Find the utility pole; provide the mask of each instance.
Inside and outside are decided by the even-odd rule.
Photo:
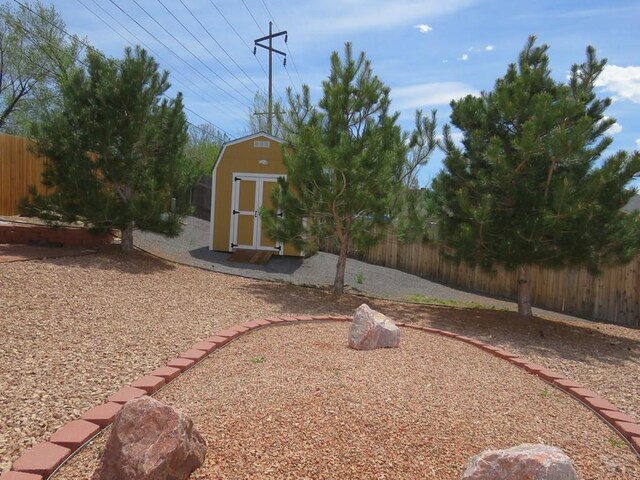
[[[258,46],[269,51],[268,92],[268,102],[267,123],[268,133],[272,134],[273,97],[272,88],[272,55],[274,52],[283,56],[284,60],[283,65],[286,66],[286,53],[272,47],[272,40],[277,37],[284,35],[285,37],[285,43],[287,43],[288,37],[287,30],[275,33],[272,32],[272,23],[270,20],[269,25],[269,35],[259,38],[254,41],[254,54],[255,56]],[[268,39],[268,46],[258,42],[262,42]]]

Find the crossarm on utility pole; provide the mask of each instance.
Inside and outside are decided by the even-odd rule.
[[[272,32],[272,22],[269,22],[269,34],[254,40],[254,56],[256,53],[258,46],[269,51],[269,69],[268,74],[269,78],[268,93],[268,114],[267,123],[268,133],[272,134],[273,99],[272,76],[272,56],[274,53],[284,56],[284,63],[286,66],[286,53],[277,49],[273,48],[272,43],[273,39],[284,35],[286,44],[288,37],[287,30],[275,33]],[[268,40],[268,45],[264,45],[259,42]]]

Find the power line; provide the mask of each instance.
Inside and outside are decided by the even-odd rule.
[[[39,17],[39,18],[52,26],[57,29],[69,38],[73,38],[85,47],[85,48],[95,50],[92,46],[86,43],[76,36],[70,34],[63,28],[57,25],[33,10],[28,5],[24,4],[18,0],[12,0],[16,3],[33,14]]]
[[[190,63],[185,60],[172,49],[159,39],[145,27],[117,4],[112,0],[108,0],[117,8],[159,43],[172,53],[177,58],[198,75],[223,93],[239,103],[246,108],[246,105],[240,100],[228,92],[222,89],[199,71],[193,67]],[[218,77],[217,73],[213,72]],[[134,3],[138,3],[135,0]],[[229,85],[232,89],[231,85]]]
[[[189,7],[181,0],[179,1],[191,15],[225,54],[256,87],[260,90],[261,88],[246,72],[217,40],[213,36],[204,24],[197,18]],[[236,80],[240,81],[225,65],[220,62],[217,58],[196,36],[189,30],[170,12],[169,12],[193,37],[197,42],[229,72]],[[162,1],[158,0],[163,6]]]
[[[241,0],[245,8],[250,15],[256,25],[261,33],[265,34],[264,30],[262,30],[262,28],[258,22],[257,21],[253,14],[246,4],[245,1],[246,0]]]
[[[175,56],[180,60],[188,67],[197,74],[206,79],[199,71],[192,66],[165,44],[143,26],[136,21],[126,12],[117,5],[113,4],[117,7],[130,19],[134,21],[139,26],[148,34],[171,52]],[[100,8],[105,13],[126,31],[168,65],[171,66],[171,64],[165,60],[149,47],[138,37],[109,12],[100,5],[96,0],[92,0],[94,4]],[[217,129],[230,136],[230,133],[212,122],[206,119],[189,108],[183,105],[185,110],[189,111]],[[193,93],[202,100],[207,101],[204,97],[193,89],[187,78],[187,83],[183,84],[186,87]],[[99,18],[112,30],[117,33],[126,41],[132,43],[123,37],[97,14],[83,4],[88,10]],[[203,91],[204,94],[216,104],[220,101]],[[217,87],[222,93],[227,93],[216,85],[209,81],[213,85]],[[174,73],[179,73],[178,69],[173,68]],[[187,122],[195,128],[199,128],[194,124]],[[235,100],[238,101],[235,97],[228,95]],[[169,95],[163,94],[166,97],[170,99]],[[81,0],[77,0],[81,3]]]
[[[144,12],[164,31],[169,35],[199,62],[208,70],[214,75],[218,78],[229,87],[232,91],[236,91],[237,93],[251,103],[252,100],[237,90],[214,70],[208,65],[204,62],[196,55],[181,41],[174,35],[165,27],[152,15],[143,7],[139,4],[137,0],[131,0]],[[115,4],[113,0],[110,2]]]
[[[205,96],[211,101],[215,103],[219,103],[219,99],[217,99],[212,96],[201,87],[190,82],[189,82],[187,77],[181,74],[179,70],[172,66],[173,65],[161,56],[124,25],[107,10],[94,0],[91,1],[104,13],[114,21],[130,35],[151,52],[159,59],[172,69],[172,75],[178,75],[188,81],[184,82],[180,82],[185,88],[194,94],[203,101],[206,101]],[[110,29],[119,35],[126,42],[133,46],[133,43],[110,25],[104,18],[91,9],[81,0],[76,0],[81,4],[91,13],[99,19]],[[195,89],[196,85],[202,93],[197,92]]]
[[[172,75],[178,75],[179,71],[173,67],[170,62],[168,62],[156,52],[142,41],[141,39],[132,32],[98,3],[94,0],[91,1],[121,27],[141,44],[151,52],[152,52],[154,56],[172,68]],[[115,33],[119,35],[126,43],[133,46],[133,43],[109,24],[106,20],[91,9],[81,0],[76,0],[82,5],[91,13]],[[191,90],[195,95],[200,96],[196,91]],[[182,84],[186,87],[189,88],[189,84]],[[204,96],[199,98],[204,100]]]
[[[269,51],[269,76],[268,81],[269,85],[268,92],[268,96],[267,129],[269,134],[272,134],[272,111],[273,107],[272,68],[272,61],[273,53],[283,56],[285,64],[286,66],[286,53],[274,48],[273,45],[273,39],[284,35],[285,44],[287,40],[287,31],[282,31],[274,33],[272,31],[272,22],[269,22],[269,34],[255,40],[254,43],[254,55],[258,46]],[[262,44],[263,41],[268,41],[267,45]]]
[[[42,44],[37,41],[36,34],[25,27],[25,26],[9,17],[6,19],[14,25],[12,26],[19,28],[28,35],[30,35],[32,40],[39,49],[43,50]],[[23,53],[26,58],[32,63],[48,74],[51,78],[55,78],[59,80],[63,77],[61,74],[51,70],[32,58],[24,52]],[[71,53],[54,45],[50,45],[60,52],[66,54],[71,61],[81,61],[74,57]],[[28,89],[30,91],[37,82],[34,82]],[[44,38],[40,37],[41,39],[45,40]]]
[[[273,16],[269,10],[264,0],[261,0],[264,7],[268,15],[274,23],[274,24],[278,30],[279,28]]]
[[[301,85],[305,84],[304,83],[301,78],[295,62],[291,51],[288,46],[288,43],[285,43],[285,46],[289,55],[289,57],[296,73]],[[279,29],[274,17],[271,13],[265,1],[266,0],[261,0],[262,3],[269,17],[274,23],[277,29]],[[296,92],[298,92],[297,87],[296,89],[295,83],[289,74],[289,73],[287,68],[287,73]]]
[[[252,49],[249,45],[239,33],[232,24],[223,13],[216,5],[213,0],[209,0],[211,4],[218,12],[229,26],[239,39],[242,41],[249,51],[252,51]],[[258,57],[254,56],[254,57],[260,66],[266,77],[267,73],[262,63]]]
[[[191,109],[183,105],[183,108],[189,112],[202,120],[206,123],[210,124],[218,130],[222,132],[231,137],[231,136],[228,132],[223,129],[205,118]],[[198,126],[191,124],[192,125],[197,128],[199,128]]]
[[[168,13],[173,17],[176,22],[178,22],[187,33],[198,42],[201,47],[222,67],[235,79],[244,87],[250,92],[253,93],[251,89],[244,84],[227,66],[223,64],[217,56],[192,33],[190,29],[186,27],[182,21],[177,17],[173,13],[161,0],[157,0]],[[183,47],[193,55],[195,55],[191,51],[180,42],[179,42]],[[154,18],[153,20],[160,25]],[[184,3],[182,4],[188,9]],[[178,41],[174,36],[173,38]],[[199,61],[203,62],[198,58]],[[161,26],[163,29],[165,28]]]
[[[76,36],[71,34],[61,27],[57,25],[33,10],[27,5],[25,5],[18,0],[13,1],[19,5],[60,31],[65,34],[68,38],[72,38],[82,44],[86,48],[95,52],[102,57],[106,59],[107,57],[101,52],[85,42],[81,40]],[[63,53],[67,53],[70,59],[74,60],[88,68],[89,66],[87,63],[77,58],[73,58],[69,52],[64,51],[61,47],[51,44],[54,48]],[[197,114],[183,105],[184,109],[189,111],[201,118],[217,129],[229,135],[225,130],[219,127],[198,114]],[[30,32],[22,26],[21,27],[24,31],[34,36],[34,32]],[[163,92],[163,96],[171,100],[173,99]],[[58,74],[54,76],[61,78]],[[186,121],[189,125],[190,122]]]

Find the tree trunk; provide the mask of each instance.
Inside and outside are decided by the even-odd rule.
[[[338,294],[342,294],[344,291],[344,279],[349,241],[349,236],[345,233],[340,240],[340,246],[338,259],[335,279],[334,282],[334,293]]]
[[[121,250],[125,253],[133,253],[133,222],[128,222],[125,228],[121,230]]]
[[[519,266],[517,272],[518,270],[518,312],[521,316],[528,317],[532,317],[529,277],[529,266]]]

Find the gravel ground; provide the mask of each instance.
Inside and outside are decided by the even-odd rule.
[[[176,262],[221,272],[244,276],[257,279],[281,281],[298,285],[333,286],[338,256],[322,251],[307,259],[274,256],[267,265],[253,265],[228,261],[229,253],[209,251],[208,247],[209,237],[209,222],[195,217],[186,217],[184,230],[179,237],[169,238],[149,232],[136,232],[134,241],[138,247],[153,254]],[[370,264],[350,258],[347,262],[345,273],[345,285],[348,290],[357,293],[390,299],[406,300],[409,295],[418,294],[447,301],[478,304],[502,309],[517,310],[517,305],[513,302],[496,299],[455,289],[417,276],[389,268]],[[363,278],[363,283],[357,283],[356,278],[361,273]],[[547,313],[539,309],[533,309],[536,315]]]
[[[0,330],[2,334],[0,349],[0,471],[6,471],[23,450],[36,443],[47,440],[50,434],[134,379],[153,370],[198,341],[227,326],[272,315],[301,314],[351,314],[364,299],[348,295],[336,298],[327,291],[237,277],[178,265],[138,253],[125,257],[114,248],[93,255],[0,264]],[[428,307],[381,300],[366,300],[373,307],[399,321],[414,322],[472,336],[503,347],[565,375],[617,404],[624,411],[640,419],[640,330],[573,320],[534,319],[526,322],[511,312]],[[333,362],[334,352],[314,345],[305,347],[318,362]],[[460,364],[466,363],[469,350],[462,347],[455,352],[436,356],[445,366],[452,357]],[[494,376],[492,362],[487,369],[474,369],[479,381]],[[494,401],[516,394],[507,388],[492,390]],[[459,367],[437,366],[430,374],[455,373]],[[573,424],[562,425],[561,430],[575,435]],[[274,387],[279,384],[278,377],[262,379]],[[500,373],[500,382],[509,386],[511,378]],[[233,376],[235,388],[242,390],[244,383]],[[299,389],[305,391],[315,383],[306,385],[300,377]],[[395,363],[382,362],[379,368],[392,369]],[[428,404],[431,393],[425,392],[424,401],[410,404]],[[619,447],[621,458],[628,454],[626,447]],[[512,416],[514,424],[527,419]],[[471,356],[468,361],[475,365],[478,358]],[[331,394],[332,383],[326,387],[327,396]],[[301,421],[310,421],[299,411]]]
[[[289,479],[312,478],[377,479],[424,478],[444,480],[459,478],[467,459],[488,448],[506,448],[524,443],[543,443],[560,447],[571,457],[582,480],[619,480],[640,478],[640,464],[632,451],[617,445],[615,436],[590,410],[523,371],[476,348],[452,340],[403,329],[400,348],[359,353],[346,347],[348,324],[286,326],[266,329],[241,338],[210,358],[155,396],[158,400],[181,409],[191,417],[209,445],[204,466],[190,477],[195,480],[214,479]],[[105,442],[106,434],[60,470],[53,480],[82,480],[90,477]]]

